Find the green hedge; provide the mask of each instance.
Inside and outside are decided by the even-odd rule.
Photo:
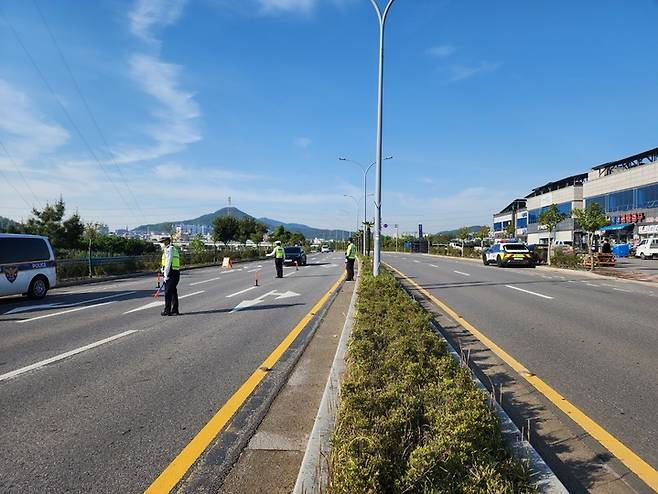
[[[386,493],[518,493],[535,492],[528,480],[528,471],[524,464],[512,458],[504,447],[497,418],[489,409],[484,395],[473,383],[468,370],[459,366],[448,353],[445,344],[432,330],[429,315],[409,298],[389,272],[385,270],[375,279],[366,266],[359,290],[356,320],[348,351],[347,369],[341,390],[341,400],[332,445],[330,492],[337,494]]]

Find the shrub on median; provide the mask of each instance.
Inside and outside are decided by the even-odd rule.
[[[532,492],[525,466],[510,457],[503,444],[497,419],[488,409],[484,395],[472,382],[468,371],[454,362],[443,342],[431,329],[429,315],[409,298],[390,273],[384,270],[378,278],[371,277],[366,266],[359,290],[356,320],[347,358],[347,369],[341,391],[341,400],[332,446],[330,492],[337,493]]]

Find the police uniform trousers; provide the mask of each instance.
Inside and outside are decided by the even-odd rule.
[[[346,268],[347,274],[346,281],[353,281],[354,279],[354,269],[355,259],[349,259],[349,257],[346,261]]]
[[[170,314],[179,312],[179,305],[177,288],[180,278],[180,271],[178,270],[170,269],[169,277],[165,284],[165,305],[164,312]]]
[[[284,259],[282,258],[275,258],[276,276],[278,278],[282,278],[283,276],[283,269]]]

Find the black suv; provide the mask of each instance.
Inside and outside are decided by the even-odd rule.
[[[284,263],[287,264],[295,264],[296,261],[298,265],[305,266],[307,263],[307,257],[305,252],[303,248],[299,247],[285,247],[284,250],[285,254]]]

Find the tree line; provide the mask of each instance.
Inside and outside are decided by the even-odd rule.
[[[0,230],[7,233],[20,233],[47,236],[60,258],[76,254],[83,250],[90,251],[92,243],[95,251],[104,253],[111,256],[118,255],[142,255],[156,252],[156,248],[151,242],[109,235],[103,235],[99,233],[99,223],[84,223],[77,211],[65,219],[66,207],[62,197],[53,204],[48,203],[41,209],[33,208],[30,217],[25,223],[11,222],[4,224]]]
[[[249,240],[257,244],[263,241],[268,231],[267,226],[253,218],[248,216],[242,218],[238,218],[230,215],[214,217],[212,224],[212,240],[217,243],[222,243],[226,246],[231,242],[236,241],[241,243],[245,243]],[[278,225],[269,236],[272,241],[280,240],[283,245],[302,245],[306,243],[306,239],[303,234],[286,230],[282,225]]]

